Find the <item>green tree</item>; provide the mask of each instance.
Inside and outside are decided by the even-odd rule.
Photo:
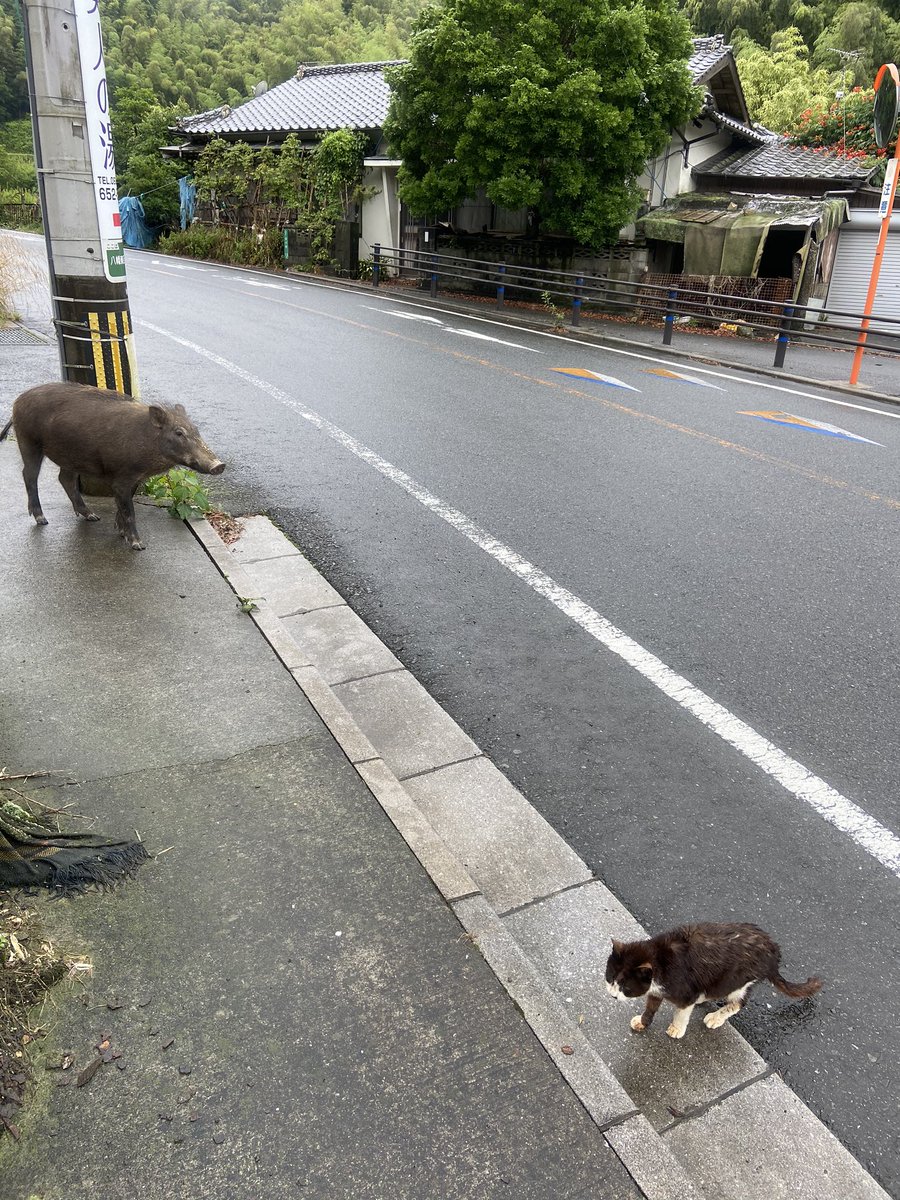
[[[800,29],[809,46],[826,25],[836,5],[834,0],[684,0],[683,9],[696,34],[708,36],[721,33],[731,40],[740,32],[759,45],[768,45],[775,33],[792,26]]]
[[[813,64],[833,71],[841,66],[841,59],[835,50],[856,51],[858,56],[846,64],[847,86],[871,86],[878,68],[883,62],[894,61],[900,50],[900,25],[886,13],[880,5],[869,0],[856,0],[840,7],[814,43]]]
[[[119,194],[136,194],[142,201],[147,222],[151,226],[176,226],[179,218],[180,206],[177,179],[186,172],[184,164],[163,158],[158,149],[168,141],[168,130],[179,114],[179,110],[163,108],[156,103],[153,93],[145,88],[121,88],[113,109],[113,133]]]
[[[687,24],[671,0],[543,0],[448,0],[444,7],[426,9],[416,25],[409,64],[391,71],[392,100],[385,131],[394,154],[403,159],[399,192],[414,214],[439,214],[484,188],[492,202],[509,209],[528,207],[543,230],[566,234],[589,246],[608,244],[635,213],[640,197],[635,182],[648,160],[667,142],[671,129],[695,114],[700,103],[685,66],[691,49]]]
[[[0,122],[22,117],[28,113],[27,89],[25,77],[25,65],[21,26],[13,7],[12,0],[0,0]]]
[[[838,77],[823,68],[815,69],[811,66],[809,52],[798,29],[791,27],[774,35],[768,50],[749,40],[737,42],[736,57],[741,81],[749,109],[755,121],[776,132],[783,132],[796,127],[801,113],[808,109],[825,108],[834,97]]]

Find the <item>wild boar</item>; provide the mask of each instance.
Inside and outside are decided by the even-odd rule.
[[[25,391],[14,402],[12,417],[0,434],[1,442],[13,427],[24,464],[23,474],[28,498],[28,510],[38,525],[47,524],[38,496],[38,476],[45,456],[60,467],[59,479],[77,514],[89,522],[100,518],[88,508],[81,493],[80,475],[92,477],[107,483],[117,503],[116,528],[133,550],[145,549],[136,529],[133,495],[141,482],[178,464],[206,474],[220,474],[225,466],[208,448],[182,406],[147,406],[114,392],[71,382],[52,382]]]

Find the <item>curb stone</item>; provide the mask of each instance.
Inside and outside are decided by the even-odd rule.
[[[358,619],[344,621],[347,637],[360,654],[360,679],[332,686],[324,679],[335,644],[336,622],[291,622],[291,616],[336,608],[335,593],[297,549],[266,517],[249,517],[235,546],[227,546],[205,519],[189,522],[193,532],[238,596],[255,597],[259,608],[249,613],[443,896],[601,1133],[649,1200],[783,1200],[797,1196],[828,1200],[889,1200],[885,1191],[731,1026],[710,1035],[698,1020],[681,1042],[650,1034],[636,1040],[620,1005],[607,1005],[600,985],[608,935],[636,937],[644,932],[632,916],[401,665],[398,670],[380,671],[387,649]],[[418,771],[401,781],[410,751],[397,743],[396,726],[402,723],[406,738],[415,739]],[[472,803],[473,792],[486,787],[504,800],[496,805]],[[518,841],[510,835],[519,818],[528,835]],[[360,682],[368,685],[365,701],[348,689]],[[399,694],[394,683],[400,675],[407,681]],[[681,1114],[673,1122],[665,1100]]]

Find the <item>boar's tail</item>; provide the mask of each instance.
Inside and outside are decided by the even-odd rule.
[[[12,419],[4,426],[4,427],[0,433],[0,442],[6,439],[12,426]]]

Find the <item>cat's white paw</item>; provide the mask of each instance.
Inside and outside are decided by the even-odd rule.
[[[703,1019],[704,1025],[710,1029],[715,1029],[721,1027],[725,1022],[730,1014],[723,1008],[712,1011],[705,1015]]]
[[[641,1016],[637,1015],[632,1017],[630,1023],[631,1029],[637,1032],[641,1032],[645,1031],[646,1027],[643,1022]]]
[[[669,1037],[676,1039],[683,1038],[686,1032],[686,1026],[678,1026],[673,1022],[668,1027],[666,1031]]]

